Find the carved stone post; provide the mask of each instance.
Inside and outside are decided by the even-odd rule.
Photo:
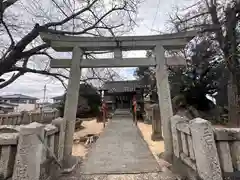
[[[20,132],[18,143],[17,152],[14,169],[12,180],[17,180],[22,179],[27,180],[39,180],[40,172],[40,166],[41,162],[43,145],[39,138],[44,139],[44,127],[43,125],[36,122],[21,127]]]
[[[202,180],[222,180],[222,176],[219,159],[215,142],[214,137],[213,131],[210,122],[200,118],[196,118],[196,119],[190,121],[190,128],[192,136],[194,153],[195,153],[196,163],[198,174]]]
[[[152,134],[151,139],[154,141],[161,140],[163,139],[162,134],[162,126],[160,112],[159,106],[158,104],[154,104],[152,107],[152,112],[153,116],[152,123]]]
[[[165,150],[164,155],[165,160],[172,162],[173,152],[172,138],[171,131],[170,119],[173,115],[172,106],[170,92],[170,88],[168,80],[168,74],[166,65],[165,60],[165,52],[164,48],[160,45],[157,45],[154,50],[157,65],[156,70],[157,89],[159,99],[159,103],[161,118],[163,126],[163,134]]]
[[[30,119],[31,121],[30,117],[30,113],[26,112],[28,111],[24,111],[22,112],[21,113],[21,117],[22,115],[20,124],[16,124],[18,125],[23,124],[27,124],[31,123]]]
[[[64,144],[64,140],[65,136],[64,131],[64,122],[62,118],[57,118],[52,121],[52,124],[56,126],[57,128],[58,126],[59,131],[56,135],[55,133],[55,137],[54,144],[55,142],[54,149],[55,147],[54,153],[55,151],[56,156],[61,163],[63,163],[62,160],[63,162],[63,158]]]
[[[71,158],[72,153],[73,137],[74,132],[75,128],[76,115],[78,102],[79,91],[81,74],[81,68],[80,66],[83,53],[83,52],[79,47],[75,47],[73,50],[72,55],[72,59],[70,72],[68,84],[68,88],[66,96],[65,106],[64,113],[64,119],[66,124],[65,131],[64,155],[63,157],[64,165],[66,168],[72,166]]]
[[[230,123],[229,124],[233,127],[239,126],[239,113],[238,98],[237,87],[235,83],[233,82],[233,78],[231,73],[230,72],[230,77],[228,83],[228,103],[229,115],[229,119],[228,119]]]

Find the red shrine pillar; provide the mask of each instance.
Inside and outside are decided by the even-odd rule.
[[[102,108],[103,122],[103,126],[105,127],[106,120],[107,116],[107,106],[105,101],[103,99],[102,103],[102,107],[101,110]]]
[[[133,104],[133,123],[134,121],[137,126],[137,104],[136,97],[134,94],[133,98],[132,102],[133,100],[132,106]]]

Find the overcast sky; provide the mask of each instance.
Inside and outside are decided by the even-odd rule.
[[[166,28],[166,24],[168,20],[169,15],[174,7],[178,5],[182,6],[190,3],[193,0],[142,0],[145,1],[141,5],[139,11],[138,18],[138,22],[137,20],[138,25],[133,32],[129,33],[132,35],[149,35],[158,34],[158,31],[164,31]],[[16,81],[7,87],[0,90],[0,95],[5,94],[10,94],[17,93],[32,96],[39,98],[43,98],[43,89],[45,84],[47,84],[47,88],[46,95],[48,99],[63,94],[64,90],[60,83],[49,78],[45,76],[34,74],[28,74],[21,77]],[[134,79],[133,73],[135,68],[123,68],[118,70],[123,79]]]

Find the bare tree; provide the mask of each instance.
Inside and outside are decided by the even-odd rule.
[[[202,32],[199,39],[207,39],[215,42],[215,48],[219,49],[215,55],[215,59],[223,59],[230,73],[229,86],[228,97],[229,95],[229,112],[230,122],[236,125],[240,125],[239,116],[240,118],[239,109],[239,102],[238,98],[240,94],[240,75],[239,52],[239,37],[240,33],[239,29],[240,15],[240,0],[200,0],[192,5],[183,9],[177,8],[175,14],[171,16],[171,22],[175,30],[180,31],[192,29],[197,29]]]
[[[39,36],[39,32],[48,32],[67,35],[76,35],[80,36],[84,35],[97,36],[121,34],[132,29],[133,28],[139,0],[121,0],[117,1],[113,0],[105,1],[107,0],[44,0],[40,1],[36,0],[0,0],[0,64],[0,89],[5,87],[13,82],[21,76],[27,73],[36,73],[54,77],[64,83],[64,79],[68,76],[59,70],[50,70],[49,65],[49,59],[51,59],[53,51],[50,49],[48,44],[42,42]],[[92,79],[98,79],[97,73],[92,73]],[[10,78],[4,78],[6,73],[11,73],[12,74]],[[112,77],[111,71],[107,69],[106,74]],[[33,63],[37,64],[37,68],[31,64]],[[90,51],[86,56],[89,55]]]

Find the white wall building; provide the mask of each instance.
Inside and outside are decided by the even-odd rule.
[[[10,103],[13,104],[17,105],[14,109],[15,112],[27,111],[31,111],[36,109],[36,103],[37,105],[36,100],[37,102],[38,98],[28,96],[20,94],[14,94],[12,95],[8,95],[0,96],[0,102]]]

